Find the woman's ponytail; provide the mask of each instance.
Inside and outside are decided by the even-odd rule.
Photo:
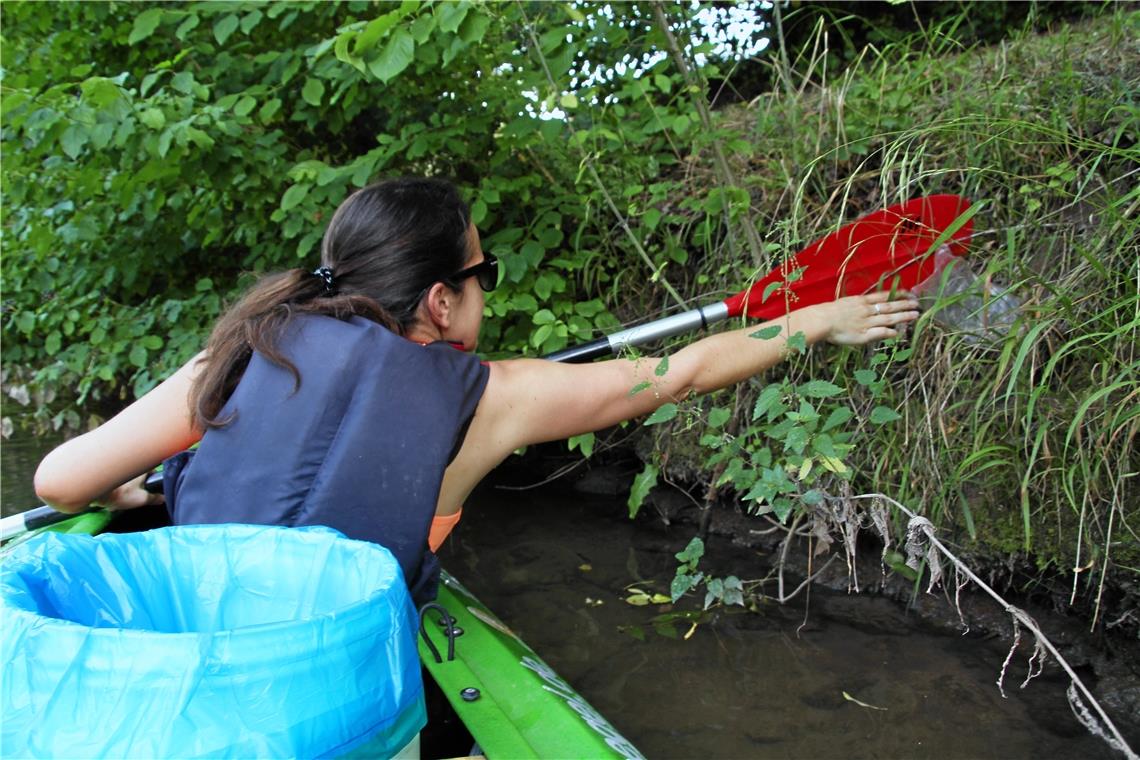
[[[440,179],[408,177],[374,184],[353,193],[335,212],[324,235],[320,266],[314,271],[295,269],[263,278],[218,320],[206,346],[203,368],[196,377],[189,397],[194,424],[202,430],[227,424],[219,415],[245,370],[254,351],[291,372],[298,387],[302,379],[296,367],[280,350],[279,342],[290,321],[299,314],[320,314],[343,320],[355,316],[372,320],[403,336],[415,322],[419,303],[428,287],[465,268],[470,253],[467,240],[471,213],[452,184]]]

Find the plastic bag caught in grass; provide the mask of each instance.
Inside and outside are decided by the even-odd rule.
[[[28,541],[6,555],[0,578],[0,651],[4,676],[0,691],[0,752],[6,757],[328,757],[368,749],[376,756],[392,756],[415,737],[426,721],[416,639],[416,617],[398,564],[387,549],[322,528],[299,529],[238,525],[170,527],[141,533],[92,537],[49,533]]]
[[[1020,300],[1007,289],[979,277],[964,259],[953,256],[948,246],[942,246],[935,254],[935,269],[932,275],[914,287],[923,310],[931,312],[934,320],[945,327],[962,333],[966,342],[975,343],[985,340],[998,340],[1007,335],[1018,315],[1021,305]]]

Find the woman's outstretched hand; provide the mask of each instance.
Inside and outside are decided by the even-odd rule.
[[[860,345],[897,336],[899,326],[916,320],[919,315],[917,298],[909,292],[898,292],[893,299],[888,291],[883,291],[870,294],[843,298],[822,306],[829,309],[827,340],[836,345]]]

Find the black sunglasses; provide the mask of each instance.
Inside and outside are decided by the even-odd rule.
[[[492,292],[497,285],[498,275],[498,261],[491,253],[485,253],[484,261],[462,270],[446,278],[450,282],[457,283],[469,277],[476,276],[481,289],[486,292]]]

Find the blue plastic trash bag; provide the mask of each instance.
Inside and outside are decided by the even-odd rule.
[[[4,558],[0,582],[2,681],[0,756],[69,758],[328,757],[366,748],[377,756],[393,755],[414,738],[426,720],[416,640],[417,622],[398,563],[386,549],[327,530],[235,525],[173,527],[141,533],[92,537],[48,533],[15,548]]]

